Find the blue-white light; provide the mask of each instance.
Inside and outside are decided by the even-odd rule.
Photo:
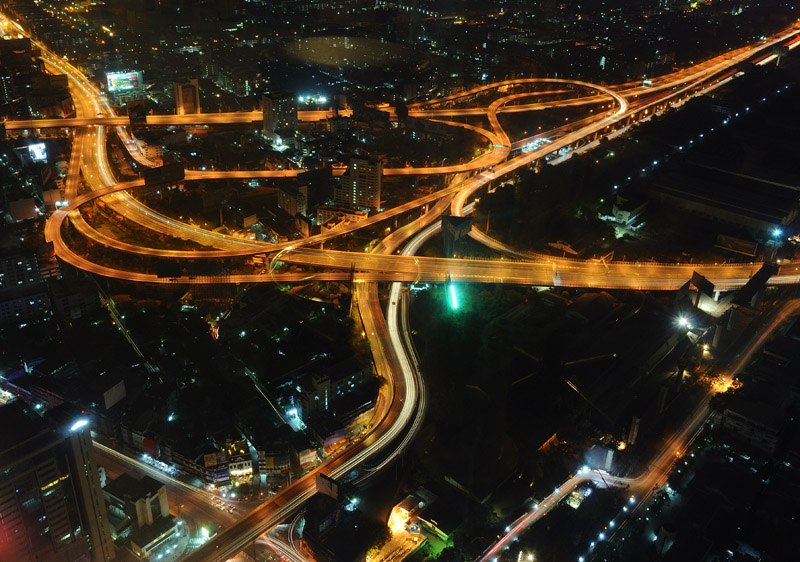
[[[75,431],[87,425],[88,425],[88,420],[84,419],[80,419],[73,423],[73,424],[70,429],[70,431]]]

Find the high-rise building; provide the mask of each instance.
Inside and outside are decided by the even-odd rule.
[[[0,254],[0,325],[21,324],[48,318],[51,313],[50,301],[44,276],[40,268],[37,256],[34,252],[14,251],[13,252]]]
[[[9,71],[4,67],[0,66],[0,102],[7,104],[16,98],[18,93],[16,87],[13,82],[13,77]]]
[[[196,114],[201,112],[200,108],[199,87],[197,78],[192,80],[174,83],[174,94],[176,106],[176,114],[180,115],[191,114]]]
[[[297,107],[296,101],[292,95],[274,93],[263,96],[262,100],[263,122],[263,130],[266,135],[271,136],[286,137],[290,136],[293,137],[298,126]]]
[[[49,562],[106,561],[114,559],[115,554],[88,425],[88,420],[72,407],[66,404],[49,411],[43,418],[21,400],[0,407],[0,534],[0,559],[20,562],[45,560]]]
[[[348,206],[352,208],[369,209],[380,209],[381,203],[382,171],[382,161],[359,157],[352,157],[348,170],[342,177],[340,185],[334,189],[334,204]]]

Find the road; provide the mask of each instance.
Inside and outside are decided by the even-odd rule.
[[[116,210],[147,227],[185,239],[191,239],[201,244],[234,252],[236,247],[243,253],[257,245],[184,225],[145,208],[130,198],[125,196],[120,202],[131,208],[126,210],[115,205]],[[91,163],[85,171],[84,175],[93,191],[115,183],[102,150],[96,150],[98,145],[102,146],[103,128],[99,126],[91,145],[85,149],[95,154],[94,162],[90,154],[83,160]],[[103,108],[97,99],[103,99],[97,91],[69,65],[63,65],[61,60],[53,56],[53,64],[62,71],[67,72],[74,84],[79,101],[75,106],[85,109],[78,114],[93,115],[96,108],[111,115],[110,108]],[[666,88],[708,74],[710,68],[715,71],[717,62],[713,60],[681,73],[677,73],[647,92],[652,92],[662,87]],[[189,179],[236,177],[244,177],[297,174],[297,170],[249,172],[244,171],[226,172],[217,171],[201,172],[188,172]],[[410,174],[465,171],[473,169],[479,164],[473,163],[445,167],[407,168],[389,170],[388,173]],[[522,83],[531,82],[557,83],[595,88],[616,100],[619,106],[617,115],[623,114],[627,103],[623,97],[610,90],[579,82],[533,79],[521,79]],[[559,142],[548,148],[556,150],[600,129],[609,122],[606,118],[599,124],[589,125],[570,135],[564,135]],[[488,111],[493,130],[502,133],[503,139],[498,138],[496,133],[485,132],[495,136],[491,139],[502,148],[507,139],[496,119],[496,111],[504,106],[503,102],[494,102]],[[504,167],[502,172],[507,173],[543,155],[540,150],[523,158],[514,159],[513,163]],[[92,233],[92,229],[74,214],[73,224],[84,234]],[[501,150],[488,153],[486,164],[490,165],[507,154]],[[472,184],[460,186],[459,191],[472,192],[483,184],[477,179]],[[96,241],[109,245],[115,244],[110,238],[92,234]],[[237,114],[210,114],[215,120],[222,121]],[[126,251],[136,251],[136,246],[119,244],[117,248]],[[721,64],[731,65],[736,56],[726,56]],[[517,94],[504,98],[509,101],[532,94]],[[227,254],[212,253],[205,256],[218,258]],[[197,253],[181,257],[197,258]],[[357,228],[370,225],[366,223],[352,227]],[[499,170],[493,173],[495,177],[501,175]],[[256,112],[247,117],[252,119]],[[405,211],[397,208],[396,213]],[[317,240],[307,240],[311,244]],[[184,118],[195,116],[178,116]]]
[[[167,227],[167,232],[212,247],[225,247],[227,252],[193,253],[182,253],[168,250],[140,249],[135,245],[118,243],[97,233],[93,235],[96,241],[127,251],[174,257],[196,258],[202,255],[215,258],[253,253],[259,253],[255,248],[267,250],[265,245],[224,237],[167,219],[151,211],[138,208],[132,214],[135,220],[146,226],[162,231]],[[491,172],[483,172],[484,177],[476,176],[455,187],[454,191],[459,191],[459,205],[462,206],[466,196],[484,185],[486,181],[495,179],[533,161],[601,130],[618,119],[627,110],[627,103],[619,94],[615,94],[618,105],[617,113],[606,117],[599,117],[573,133],[566,134],[556,141],[538,150],[507,161]],[[708,63],[702,65],[691,73],[683,73],[664,82],[664,88],[684,82],[690,78],[705,77],[719,71],[719,64],[729,65],[738,60],[734,55],[715,65]],[[503,143],[507,142],[507,136],[502,131],[496,118],[496,110],[509,101],[529,94],[517,94],[496,101],[490,106],[488,114],[493,130],[500,131],[502,138],[497,137]],[[606,276],[610,283],[606,284],[586,270],[578,280],[565,279],[565,285],[578,286],[590,279],[593,281],[587,286],[605,286],[609,288],[620,286],[612,284],[613,276]],[[420,200],[392,210],[386,215],[378,215],[368,223],[353,225],[352,230],[368,226],[374,221],[389,218],[425,202]],[[658,285],[649,280],[644,283],[634,283],[628,282],[625,286],[661,288],[671,286],[668,282]],[[416,173],[427,172],[432,169],[407,168],[401,170],[407,173]],[[504,278],[505,272],[497,272],[498,274],[481,277],[491,280]],[[428,198],[430,200],[447,195],[447,191],[441,191]],[[670,91],[669,97],[678,97],[685,91]],[[469,167],[460,166],[448,168],[452,170],[465,170]],[[326,235],[332,237],[348,232],[339,231]],[[589,88],[590,84],[574,82],[573,84]],[[86,233],[86,229],[78,220],[76,225]],[[117,272],[112,276],[124,278],[124,274]],[[321,241],[312,237],[306,243]],[[271,246],[271,250],[279,250],[281,246]],[[573,268],[575,264],[565,264],[565,268]],[[127,188],[134,188],[137,184],[128,184]],[[107,269],[99,268],[97,272],[103,271],[108,274]],[[650,107],[658,102],[649,102]],[[142,280],[142,276],[136,275],[137,279]],[[79,205],[80,201],[75,201],[75,206]],[[684,90],[693,89],[691,85]],[[591,264],[584,264],[590,269]],[[562,83],[573,83],[567,80]],[[236,172],[243,175],[247,172]],[[219,174],[225,172],[209,172]],[[259,279],[249,278],[254,281]]]
[[[263,111],[252,111],[248,112],[232,112],[204,113],[180,115],[147,115],[146,124],[150,126],[156,126],[234,124],[242,124],[263,123]],[[7,129],[12,130],[46,128],[66,128],[96,126],[127,126],[131,123],[129,117],[108,115],[100,116],[96,114],[86,114],[72,118],[58,118],[23,120],[7,120]],[[302,122],[314,122],[324,120],[338,114],[333,110],[313,110],[309,111],[299,110],[297,119]],[[348,116],[352,114],[352,110],[340,110],[339,115]]]
[[[631,504],[635,506],[641,505],[656,486],[664,487],[675,462],[681,458],[696,435],[700,432],[710,413],[709,400],[714,394],[710,389],[698,406],[686,419],[680,429],[665,439],[665,444],[641,474],[630,477],[618,477],[595,470],[581,469],[576,476],[568,479],[529,513],[522,516],[513,523],[503,537],[487,549],[476,561],[481,562],[492,560],[520,535],[526,531],[537,521],[543,517],[575,488],[584,482],[593,481],[599,485],[607,485],[627,488],[632,497]],[[782,304],[775,312],[768,315],[764,323],[727,365],[720,371],[730,377],[742,370],[763,345],[768,336],[788,320],[800,312],[800,298]]]
[[[679,288],[695,270],[705,275],[721,289],[741,287],[761,266],[757,263],[721,264],[663,264],[643,262],[613,262],[605,263],[565,258],[550,258],[530,261],[449,259],[367,254],[296,248],[291,244],[273,245],[269,249],[285,248],[280,260],[323,268],[356,269],[356,279],[390,281],[443,281],[449,276],[455,281],[491,283],[501,282],[526,285],[645,289],[662,289],[667,290]],[[54,242],[59,257],[78,267],[106,276],[148,282],[171,282],[151,274],[118,271],[92,262],[72,252],[60,236],[61,224],[75,210],[54,212],[46,228],[46,239]],[[230,275],[231,282],[271,282],[276,279],[287,280],[310,278],[310,274]],[[214,252],[215,258],[264,253],[264,246],[238,240],[253,249],[223,250]],[[797,283],[800,278],[800,269],[790,266],[782,269],[770,282],[776,284]],[[94,193],[83,194],[75,199],[75,206],[102,195],[131,187],[125,184],[119,184]],[[202,252],[187,252],[154,250],[151,255],[160,255],[198,258]],[[327,277],[323,274],[313,277],[319,279],[341,278],[341,274]],[[214,281],[201,279],[180,281],[203,283]],[[332,238],[340,233],[334,230],[325,236]],[[189,233],[196,231],[188,225],[184,225]]]
[[[165,484],[167,490],[171,513],[176,516],[180,513],[194,531],[202,527],[213,529],[219,529],[219,524],[226,528],[234,523],[248,507],[243,504],[237,505],[237,510],[232,514],[217,508],[213,502],[214,495],[208,492],[175,479],[142,462],[130,458],[106,446],[95,442],[95,451],[99,465],[105,467],[110,473],[118,475],[124,473],[139,477],[147,475]]]
[[[357,268],[356,281],[444,280],[448,275],[456,281],[600,287],[673,289],[684,283],[695,269],[707,274],[720,288],[740,286],[750,277],[758,264],[733,266],[605,263],[560,260],[516,262],[508,260],[440,260],[393,254],[330,252],[300,248],[299,243],[270,246],[204,231],[163,216],[137,202],[123,191],[138,185],[117,184],[108,164],[105,147],[105,126],[117,126],[125,141],[124,118],[115,117],[102,96],[73,66],[42,48],[47,64],[68,75],[76,103],[77,119],[86,119],[76,133],[72,159],[70,169],[69,209],[55,212],[48,221],[46,234],[61,259],[98,274],[144,282],[174,282],[143,273],[124,271],[93,263],[72,251],[61,237],[61,227],[67,216],[80,233],[95,238],[94,230],[79,217],[79,206],[101,196],[117,213],[157,232],[195,241],[218,252],[213,258],[283,251],[282,260],[324,268],[327,272],[313,275],[319,279],[350,273],[330,270]],[[512,142],[498,121],[497,113],[514,108],[541,109],[536,102],[511,105],[542,93],[512,94],[493,101],[484,111],[491,131],[453,121],[449,124],[468,128],[485,136],[493,148],[471,162],[446,166],[390,169],[386,172],[397,175],[442,174],[480,172],[427,197],[353,226],[354,230],[438,200],[437,213],[449,197],[469,192],[553,152],[643,118],[671,103],[679,103],[693,92],[714,83],[718,74],[793,34],[791,30],[755,47],[746,47],[654,81],[652,89],[628,84],[613,89],[576,81],[530,80],[534,82],[564,83],[599,92],[602,99],[613,99],[617,108],[579,120],[569,128],[560,128],[547,147],[509,159]],[[336,477],[344,475],[403,434],[419,409],[419,390],[413,367],[403,352],[400,330],[387,327],[373,283],[357,283],[357,299],[379,371],[391,381],[392,393],[371,433],[348,450],[329,460],[321,469]],[[310,473],[279,495],[273,497],[186,559],[193,560],[221,560],[235,553],[301,505],[314,491],[314,473]],[[307,278],[311,274],[271,272],[267,275],[231,275],[226,282],[265,282]],[[257,177],[269,177],[268,172],[189,172],[192,178]],[[259,121],[257,112],[233,116],[220,114],[202,116],[217,124],[232,119]],[[199,116],[149,116],[149,120],[198,124]],[[431,108],[412,108],[414,115],[433,117],[449,116]],[[389,309],[390,325],[396,325],[399,288]],[[79,171],[92,193],[78,194]],[[131,245],[130,251],[159,256],[154,250]],[[798,282],[797,273],[778,277],[781,282]],[[434,221],[434,215],[410,228],[409,233]],[[552,102],[551,108],[577,103],[578,99]],[[196,252],[175,257],[195,258],[207,252]],[[301,116],[310,119],[326,117],[320,114]],[[194,279],[187,282],[219,282],[206,279]],[[108,236],[100,243],[114,244]],[[388,240],[380,249],[389,250]],[[277,171],[289,175],[299,171]],[[345,234],[343,229],[330,236]],[[318,242],[312,238],[302,243]]]

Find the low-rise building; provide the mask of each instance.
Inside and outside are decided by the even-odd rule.
[[[295,415],[304,420],[308,418],[314,411],[330,411],[334,402],[358,390],[371,374],[371,367],[357,359],[353,358],[339,363],[314,365],[308,370],[286,381],[279,387],[290,394],[279,400],[289,409],[293,409]]]
[[[356,223],[366,219],[368,216],[368,212],[347,207],[322,205],[317,210],[317,225],[323,225],[332,219],[343,219],[351,223]]]
[[[638,200],[626,198],[618,195],[612,207],[612,213],[616,222],[628,226],[632,226],[636,224],[650,201],[643,199]]]
[[[150,144],[140,143],[139,147],[140,151],[145,158],[154,162],[160,165],[163,163],[163,155],[164,153],[163,146],[155,144]]]
[[[130,548],[134,554],[142,558],[146,558],[163,543],[178,534],[177,520],[169,512],[166,486],[151,477],[147,476],[137,479],[126,473],[107,483],[102,492],[108,505],[109,515],[114,525],[116,537],[129,539]]]
[[[247,478],[252,477],[253,471],[252,459],[247,441],[243,439],[226,443],[223,448],[227,456],[228,473],[231,478]]]
[[[260,474],[271,474],[284,472],[290,470],[291,452],[288,441],[274,441],[263,445],[263,449],[258,449],[258,465]]]
[[[298,187],[286,186],[278,189],[278,206],[288,213],[289,215],[293,217],[299,214],[305,216],[308,211],[308,186],[303,185]]]
[[[769,405],[742,398],[734,398],[723,411],[720,421],[721,427],[731,432],[739,439],[769,454],[775,451],[785,420],[775,409]]]
[[[334,116],[326,119],[326,127],[329,132],[335,133],[347,130],[353,126],[353,121],[350,117],[338,116]]]

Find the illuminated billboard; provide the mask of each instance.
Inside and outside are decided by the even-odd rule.
[[[35,162],[46,161],[47,159],[46,147],[44,143],[37,143],[35,144],[28,145],[28,149],[30,158]]]
[[[142,84],[142,73],[137,71],[138,72],[112,73],[107,73],[107,92],[115,92],[139,89]]]

